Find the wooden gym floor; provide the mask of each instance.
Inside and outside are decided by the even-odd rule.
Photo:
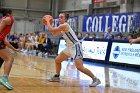
[[[54,58],[44,58],[29,56],[21,55],[19,54],[15,56],[15,60],[10,74],[10,82],[13,86],[15,90],[8,90],[1,85],[0,86],[0,93],[140,93],[140,75],[139,71],[123,70],[108,66],[104,66],[100,64],[89,62],[84,62],[84,66],[91,70],[98,77],[99,77],[102,83],[99,85],[95,87],[89,87],[88,85],[92,82],[90,78],[87,76],[78,71],[75,67],[74,63],[68,60],[69,61],[64,61],[62,65],[61,76],[61,82],[57,83],[58,82],[48,82],[47,79],[49,79],[55,73],[55,69]],[[1,76],[3,72],[3,66],[0,71]]]

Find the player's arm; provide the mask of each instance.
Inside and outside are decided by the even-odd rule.
[[[16,49],[11,45],[7,39],[7,37],[5,37],[4,42],[6,46],[14,51],[19,52],[23,52],[20,50]]]
[[[7,39],[7,37],[5,37],[4,42],[8,48],[12,49],[13,51],[15,49],[9,42]]]
[[[49,31],[51,32],[53,36],[56,36],[61,35],[60,27],[52,27],[52,26],[48,24],[47,26]]]
[[[8,16],[7,18],[3,19],[0,24],[0,34],[1,32],[6,26],[6,25],[10,25],[11,24],[11,20]]]
[[[68,27],[67,24],[61,24],[60,26],[56,27],[49,26],[51,27],[48,26],[49,31],[55,36],[61,35],[63,31],[64,32],[67,32],[68,31]]]
[[[140,42],[140,37],[139,37],[135,39],[130,39],[129,42],[131,43],[135,43]]]
[[[140,42],[140,37],[139,37],[135,39],[135,42]]]
[[[50,23],[50,19],[48,18],[47,20],[46,18],[48,30],[52,33],[53,36],[56,36],[61,35],[61,31],[65,31],[64,32],[68,31],[68,25],[64,23],[64,24],[59,25],[61,26],[56,27],[52,27],[52,25]]]

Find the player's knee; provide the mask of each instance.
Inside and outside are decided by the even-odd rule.
[[[56,58],[55,61],[55,63],[61,63],[61,60]]]
[[[3,60],[6,62],[13,63],[14,59],[13,57],[9,57]]]
[[[76,66],[77,69],[81,71],[82,67],[80,66]]]
[[[11,63],[15,62],[14,61],[14,58],[12,57],[10,57],[8,61]]]
[[[11,62],[13,63],[14,62],[14,58],[12,56],[11,58]]]

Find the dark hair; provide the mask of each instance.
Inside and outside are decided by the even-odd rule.
[[[64,14],[66,19],[68,20],[69,18],[69,14],[67,13],[61,13]]]
[[[2,8],[1,7],[0,12],[2,15],[3,16],[7,16],[8,14],[12,14],[12,10],[7,8]]]

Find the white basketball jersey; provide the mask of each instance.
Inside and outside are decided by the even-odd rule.
[[[65,24],[68,24],[69,28],[69,31],[67,32],[62,32],[64,31],[61,32],[63,36],[64,40],[65,39],[67,47],[68,46],[70,46],[75,44],[79,41],[75,33],[72,29],[68,23]]]

